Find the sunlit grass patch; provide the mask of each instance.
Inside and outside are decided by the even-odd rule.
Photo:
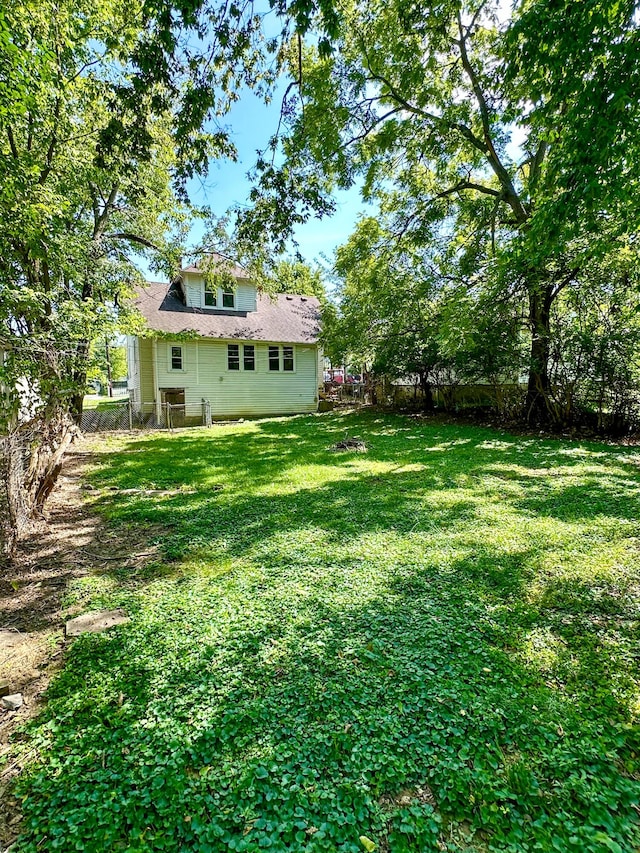
[[[100,447],[87,498],[116,535],[146,529],[158,552],[147,564],[114,566],[71,590],[77,605],[125,607],[133,619],[128,629],[76,641],[44,714],[29,732],[28,746],[40,755],[22,782],[28,823],[19,849],[31,853],[54,838],[85,850],[295,851],[357,853],[365,836],[381,851],[635,851],[637,844],[640,739],[637,726],[640,563],[640,469],[635,452],[603,446],[521,438],[482,429],[370,414],[332,414],[225,425],[167,435],[111,438]],[[334,454],[329,448],[347,433],[367,442],[367,454]],[[144,486],[170,493],[120,492]]]

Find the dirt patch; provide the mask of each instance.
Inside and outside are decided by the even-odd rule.
[[[389,813],[393,812],[400,808],[407,808],[414,804],[429,805],[436,809],[437,804],[433,793],[428,785],[424,784],[411,788],[406,788],[401,790],[394,794],[385,794],[381,796],[378,802],[384,812]],[[380,838],[378,848],[378,853],[393,853],[386,834]],[[389,824],[387,822],[387,833]]]
[[[399,807],[406,807],[415,804],[427,804],[435,808],[437,804],[434,795],[428,785],[425,784],[414,788],[404,789],[393,795],[384,795],[379,799],[379,803],[384,810],[392,810]]]
[[[46,518],[37,530],[20,543],[13,560],[0,564],[0,688],[3,693],[22,693],[24,705],[16,711],[0,710],[0,851],[12,843],[19,829],[20,817],[19,805],[9,792],[27,757],[17,761],[10,758],[11,740],[18,726],[22,725],[42,707],[44,693],[52,677],[63,664],[65,647],[64,622],[79,610],[65,604],[66,593],[72,581],[90,574],[103,572],[115,558],[126,562],[154,556],[156,549],[148,546],[148,540],[116,539],[110,535],[92,510],[88,498],[92,493],[81,489],[81,478],[100,453],[94,453],[87,440],[79,440],[65,457],[62,473],[46,507]]]
[[[366,452],[368,448],[364,441],[356,437],[350,437],[347,435],[343,440],[339,441],[329,449],[333,452]]]

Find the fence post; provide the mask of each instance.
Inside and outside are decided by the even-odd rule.
[[[128,414],[129,430],[130,431],[134,430],[133,429],[133,423],[132,402],[130,398],[127,403]]]

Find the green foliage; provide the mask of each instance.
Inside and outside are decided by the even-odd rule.
[[[87,379],[98,379],[103,386],[107,386],[109,370],[107,364],[107,349],[104,341],[94,341],[90,346],[87,367]],[[110,372],[112,380],[127,378],[126,347],[116,345],[114,341],[110,341],[108,347],[108,356]]]
[[[496,312],[481,314],[479,309],[500,304],[510,340],[492,334],[503,366],[509,352],[518,355],[511,367],[521,367],[523,342],[529,350],[522,365],[528,374],[526,414],[531,421],[564,423],[554,393],[552,350],[562,339],[553,325],[553,305],[567,287],[579,295],[589,291],[592,267],[636,243],[638,172],[636,150],[640,117],[634,85],[637,75],[638,21],[634,2],[590,0],[584,4],[535,0],[515,5],[507,21],[503,2],[441,2],[426,15],[400,0],[351,1],[340,5],[340,31],[330,54],[313,44],[288,54],[291,77],[297,81],[298,96],[291,96],[283,120],[282,169],[263,161],[263,180],[254,193],[255,210],[245,215],[244,229],[253,221],[255,233],[271,228],[275,239],[283,240],[282,211],[286,208],[291,227],[315,209],[321,216],[333,189],[361,183],[363,196],[377,204],[392,254],[410,251],[417,259],[413,279],[423,279],[422,256],[429,253],[432,266],[428,279],[456,285],[463,307],[475,304],[478,327],[493,328]],[[465,363],[471,372],[481,363],[494,375],[498,369],[488,344]],[[419,354],[425,349],[419,333],[412,348]],[[380,286],[395,292],[396,278]],[[314,203],[307,190],[313,185],[319,199]],[[280,188],[286,187],[290,198],[283,204]]]
[[[638,191],[637,149],[640,112],[636,94],[640,85],[640,72],[635,58],[640,48],[640,31],[635,0],[588,0],[578,5],[567,1],[529,0],[522,4],[506,39],[507,78],[519,111],[524,103],[536,105],[526,116],[532,132],[550,143],[548,171],[561,190],[560,195],[545,198],[543,216],[556,230],[559,224],[577,234],[596,223],[596,232],[601,227],[603,210],[607,210],[623,233],[637,229],[637,217],[629,203]],[[566,210],[572,210],[572,217],[566,217]]]
[[[40,717],[25,730],[19,749],[37,750],[19,784],[26,819],[17,852],[51,849],[108,850],[290,851],[362,853],[369,841],[380,850],[455,853],[634,850],[640,841],[637,806],[640,787],[637,671],[640,479],[635,449],[518,437],[490,430],[363,414],[266,420],[169,435],[110,438],[97,449],[87,500],[103,513],[112,533],[134,541],[144,532],[158,543],[158,556],[147,563],[110,561],[104,572],[77,583],[68,604],[88,609],[122,605],[133,617],[129,627],[75,640]],[[329,452],[345,430],[366,440],[368,453],[356,455]],[[113,489],[174,488],[166,497]]]
[[[275,265],[272,275],[274,292],[307,295],[314,296],[323,301],[326,297],[326,292],[321,269],[312,266],[301,260],[279,260]]]
[[[390,378],[413,377],[422,388],[427,406],[434,405],[429,392],[432,385],[444,390],[461,381],[491,383],[497,388],[503,383],[518,381],[518,369],[525,369],[526,357],[522,350],[521,320],[512,306],[496,299],[493,293],[459,284],[453,276],[448,279],[441,276],[437,253],[433,247],[418,247],[413,240],[394,235],[390,219],[368,217],[360,220],[353,235],[337,252],[336,271],[342,282],[337,292],[339,307],[337,317],[328,316],[323,333],[325,349],[338,355],[336,360],[368,364],[373,372]]]
[[[9,389],[20,376],[36,389],[43,407],[70,409],[74,395],[83,392],[88,344],[98,333],[111,335],[118,320],[113,305],[123,300],[139,277],[134,260],[152,248],[158,261],[170,262],[170,231],[180,226],[183,213],[171,190],[171,175],[177,165],[171,142],[171,113],[154,105],[151,91],[134,108],[117,94],[132,81],[131,57],[140,36],[140,5],[107,1],[99,3],[36,3],[26,0],[12,4],[5,13],[12,35],[1,60],[11,66],[10,73],[25,85],[1,90],[0,105],[0,338],[9,342],[11,358],[7,365]],[[112,132],[117,121],[121,130]]]
[[[0,11],[0,339],[11,355],[3,366],[6,387],[14,391],[18,380],[26,380],[45,409],[76,409],[84,387],[89,342],[99,336],[112,335],[119,321],[130,322],[123,303],[141,277],[136,264],[142,257],[156,269],[172,275],[177,265],[188,209],[185,197],[185,179],[207,170],[210,158],[236,155],[227,132],[204,124],[223,116],[243,85],[265,94],[274,78],[266,62],[278,45],[266,42],[251,4],[220,4],[204,0],[164,2],[106,0],[70,2],[19,0]],[[297,3],[291,13],[307,7],[307,3]],[[14,392],[13,409],[20,403]]]

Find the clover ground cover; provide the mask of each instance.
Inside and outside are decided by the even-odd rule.
[[[75,586],[70,596],[88,607],[125,607],[133,618],[129,629],[75,640],[63,671],[50,690],[48,706],[25,736],[39,755],[21,781],[26,828],[16,850],[228,851],[413,851],[635,851],[639,842],[637,804],[640,798],[638,660],[640,565],[640,455],[633,449],[517,437],[488,430],[365,413],[248,422],[166,435],[110,438],[101,447],[88,498],[123,539],[143,528],[154,533],[160,556],[141,568],[117,564]],[[346,431],[367,441],[364,454],[329,452]]]

